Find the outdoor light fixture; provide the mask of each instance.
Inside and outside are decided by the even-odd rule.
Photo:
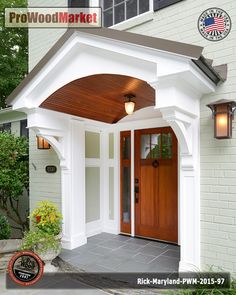
[[[125,97],[128,101],[125,102],[125,110],[128,115],[129,115],[133,114],[135,106],[135,102],[131,100],[135,98],[135,95],[131,94],[127,94],[126,96],[125,94]]]
[[[236,103],[235,101],[223,100],[219,100],[217,101],[207,105],[212,111],[213,116],[214,120],[214,137],[217,139],[227,139],[232,137],[232,121],[234,117],[234,112],[236,108]]]
[[[50,145],[43,137],[37,136],[37,148],[40,149],[50,149],[51,147]]]

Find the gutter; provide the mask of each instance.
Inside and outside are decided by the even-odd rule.
[[[198,60],[193,60],[192,58],[192,62],[206,75],[215,85],[217,85],[221,82],[222,82],[226,81],[227,77],[227,65],[223,65],[215,67],[214,67],[208,62],[206,58],[205,58],[201,55]],[[217,70],[218,68],[218,72]]]

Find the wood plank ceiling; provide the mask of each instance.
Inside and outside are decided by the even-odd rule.
[[[40,107],[77,116],[104,122],[109,123],[115,123],[127,115],[125,111],[124,104],[125,100],[124,95],[129,94],[133,94],[137,97],[134,98],[135,104],[135,111],[149,106],[154,106],[155,100],[155,90],[146,82],[132,77],[120,75],[101,74],[86,77],[74,81],[64,86],[55,92],[44,101],[40,106]]]

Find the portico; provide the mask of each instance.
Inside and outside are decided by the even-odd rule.
[[[14,109],[27,113],[28,127],[48,141],[56,152],[60,160],[61,172],[63,228],[63,248],[72,249],[86,244],[88,236],[104,232],[116,234],[120,233],[121,214],[120,201],[120,131],[130,131],[130,235],[135,237],[135,131],[153,128],[171,127],[178,141],[178,209],[178,243],[181,247],[180,271],[200,269],[200,212],[199,153],[199,101],[204,94],[214,92],[222,77],[201,57],[202,48],[195,46],[159,39],[106,29],[69,30],[50,51],[12,94],[8,101]],[[86,224],[86,167],[95,167],[99,167],[100,175],[100,219],[91,225]],[[100,133],[100,159],[86,159],[85,142],[85,131]],[[137,96],[135,113],[130,116],[125,116],[123,95],[130,91]],[[114,170],[114,219],[109,217],[109,170],[112,166]],[[114,136],[114,157],[110,160],[108,142],[111,132]]]

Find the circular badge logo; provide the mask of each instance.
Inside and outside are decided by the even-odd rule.
[[[10,276],[13,281],[21,285],[26,286],[32,285],[39,281],[41,278],[43,274],[43,270],[44,268],[42,260],[40,259],[38,255],[37,255],[31,251],[21,251],[14,255],[11,259],[8,265],[8,271]]]
[[[198,28],[201,35],[206,39],[210,41],[219,41],[224,39],[230,32],[232,24],[229,15],[223,10],[219,8],[210,8],[206,10],[205,10],[200,16],[198,20]]]

